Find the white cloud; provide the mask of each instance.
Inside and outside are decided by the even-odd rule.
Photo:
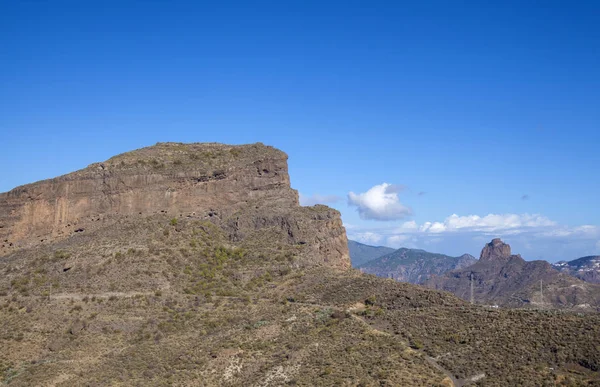
[[[387,238],[387,245],[395,247],[395,246],[399,246],[403,244],[405,242],[411,239],[411,236],[407,235],[395,235]]]
[[[412,210],[399,202],[398,193],[404,188],[401,186],[384,183],[383,184],[374,186],[366,192],[358,194],[351,192],[348,195],[348,204],[351,206],[356,206],[359,214],[362,219],[385,221],[398,220],[412,214]]]
[[[366,232],[356,233],[352,234],[349,239],[351,239],[357,241],[361,243],[373,245],[379,243],[383,238],[383,236],[377,233],[372,232],[368,231],[364,231]]]
[[[510,234],[511,232],[530,228],[551,227],[556,225],[556,223],[541,215],[536,214],[532,215],[528,214],[491,214],[481,217],[476,215],[461,216],[454,214],[445,219],[443,222],[426,222],[418,229],[422,232],[439,233],[461,231],[498,232],[505,232]]]
[[[592,225],[585,225],[574,228],[574,232],[577,233],[591,237],[596,237],[600,238],[600,227]]]
[[[562,259],[571,260],[585,255],[600,254],[600,226],[591,225],[571,226],[562,225],[540,214],[490,214],[482,216],[474,215],[461,216],[454,214],[440,221],[430,221],[422,223],[407,221],[398,226],[371,228],[357,226],[349,232],[349,239],[356,239],[356,235],[362,235],[365,243],[369,244],[368,240],[375,240],[375,243],[397,248],[402,247],[421,248],[452,255],[458,255],[468,252],[477,256],[484,244],[499,236],[512,245],[514,253],[523,253],[527,259],[541,258],[553,261]]]
[[[394,233],[398,234],[407,233],[413,232],[419,228],[418,224],[413,220],[414,221],[409,221],[405,222],[399,227],[395,229],[394,228]]]
[[[447,227],[442,223],[438,222],[426,222],[421,226],[419,227],[419,231],[424,232],[436,233],[440,233],[446,231],[447,231]]]
[[[310,196],[307,196],[301,193],[300,192],[299,197],[300,204],[303,206],[312,206],[316,204],[328,204],[337,202],[341,200],[340,196],[334,195],[324,195],[314,194]]]

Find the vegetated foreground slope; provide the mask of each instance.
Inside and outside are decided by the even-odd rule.
[[[367,262],[385,255],[394,251],[394,249],[392,248],[381,246],[372,246],[364,244],[351,240],[349,240],[348,243],[350,257],[351,259],[352,267],[358,267],[363,264]]]
[[[0,312],[2,379],[13,385],[106,385],[122,383],[128,385],[195,384],[202,385],[280,385],[289,382],[310,385],[340,381],[374,381],[382,377],[395,383],[433,385],[442,381],[445,376],[429,366],[422,355],[413,352],[400,340],[391,340],[374,333],[359,319],[352,318],[345,303],[322,302],[313,293],[294,290],[308,278],[326,281],[327,269],[307,264],[297,256],[296,247],[273,243],[267,232],[265,245],[258,240],[233,245],[223,230],[208,221],[182,218],[174,226],[167,216],[155,215],[135,223],[125,222],[84,235],[73,236],[56,245],[23,250],[2,258],[0,269],[5,274],[0,283],[3,293]],[[350,345],[356,345],[354,352],[338,357]]]
[[[556,308],[583,310],[600,310],[600,286],[584,282],[578,279],[556,270],[547,261],[526,261],[519,255],[512,255],[510,247],[499,239],[495,239],[484,247],[478,262],[465,268],[448,272],[444,275],[433,277],[424,284],[429,287],[440,290],[449,291],[466,300],[470,300],[471,284],[471,277],[475,302],[517,307]]]
[[[0,380],[12,386],[49,385],[140,385],[259,385],[459,385],[474,380],[483,385],[547,385],[598,382],[600,331],[599,315],[517,310],[491,310],[467,304],[450,294],[366,275],[339,264],[344,255],[334,248],[319,260],[316,245],[336,246],[339,235],[318,230],[335,230],[335,212],[323,206],[295,210],[267,223],[281,209],[252,205],[232,217],[240,220],[234,228],[229,221],[204,213],[174,215],[163,213],[113,218],[84,231],[13,250],[0,257]],[[295,222],[310,224],[320,241],[298,232],[306,225],[294,226]]]
[[[584,281],[593,283],[600,284],[600,256],[586,256],[570,261],[563,261],[553,264],[553,267],[558,270],[580,279]]]
[[[452,257],[442,254],[431,253],[424,250],[416,249],[401,248],[364,264],[358,267],[364,272],[387,278],[391,278],[398,281],[422,284],[434,275],[441,275],[451,270],[464,268],[478,261],[469,254],[465,254],[459,257]]]
[[[492,310],[467,304],[448,294],[355,272],[304,264],[291,247],[254,243],[232,244],[223,230],[208,221],[182,218],[174,226],[168,216],[156,215],[134,223],[127,222],[64,240],[56,245],[23,250],[2,258],[1,343],[2,379],[13,385],[101,385],[114,384],[139,385],[186,384],[211,385],[328,385],[337,384],[442,385],[450,381],[434,364],[462,380],[486,374],[480,382],[486,385],[548,385],[561,380],[581,381],[595,380],[600,362],[599,354],[600,320],[597,315],[518,310]]]

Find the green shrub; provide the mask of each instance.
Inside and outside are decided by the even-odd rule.
[[[56,250],[54,253],[53,257],[53,261],[57,262],[58,261],[67,259],[72,255],[68,252],[63,250]]]

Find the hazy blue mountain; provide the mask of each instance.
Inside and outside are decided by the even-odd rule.
[[[392,248],[381,246],[372,246],[360,243],[352,240],[348,240],[348,244],[351,261],[353,267],[357,267],[367,262],[380,257],[386,254],[390,253],[395,250]]]
[[[471,265],[477,261],[473,256],[466,254],[459,257],[452,257],[447,255],[428,252],[424,250],[416,249],[401,248],[390,253],[365,263],[359,266],[362,271],[384,277],[392,278],[400,281],[421,284],[433,275],[441,275],[451,270],[459,269]]]

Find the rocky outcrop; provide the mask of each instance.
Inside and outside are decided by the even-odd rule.
[[[91,231],[123,219],[163,214],[175,217],[195,217],[208,220],[229,230],[232,241],[243,239],[248,234],[275,227],[288,243],[302,245],[306,262],[344,268],[350,267],[346,236],[339,212],[324,206],[300,207],[297,192],[291,188],[287,167],[287,154],[264,144],[241,145],[160,143],[153,146],[122,154],[101,163],[93,164],[82,170],[59,177],[19,187],[0,195],[0,256],[20,248],[53,241],[78,233]]]
[[[499,238],[495,238],[483,248],[479,259],[483,262],[494,260],[506,260],[510,258],[511,254],[511,250],[510,245],[506,244]]]
[[[499,239],[494,239],[483,248],[479,261],[469,266],[448,272],[443,275],[433,277],[425,282],[425,286],[439,290],[449,291],[466,300],[470,300],[471,281],[473,281],[474,302],[519,307],[527,306],[538,307],[579,307],[583,305],[587,307],[600,308],[600,287],[586,283],[556,270],[547,261],[526,261],[519,255],[512,255],[510,246]]]

